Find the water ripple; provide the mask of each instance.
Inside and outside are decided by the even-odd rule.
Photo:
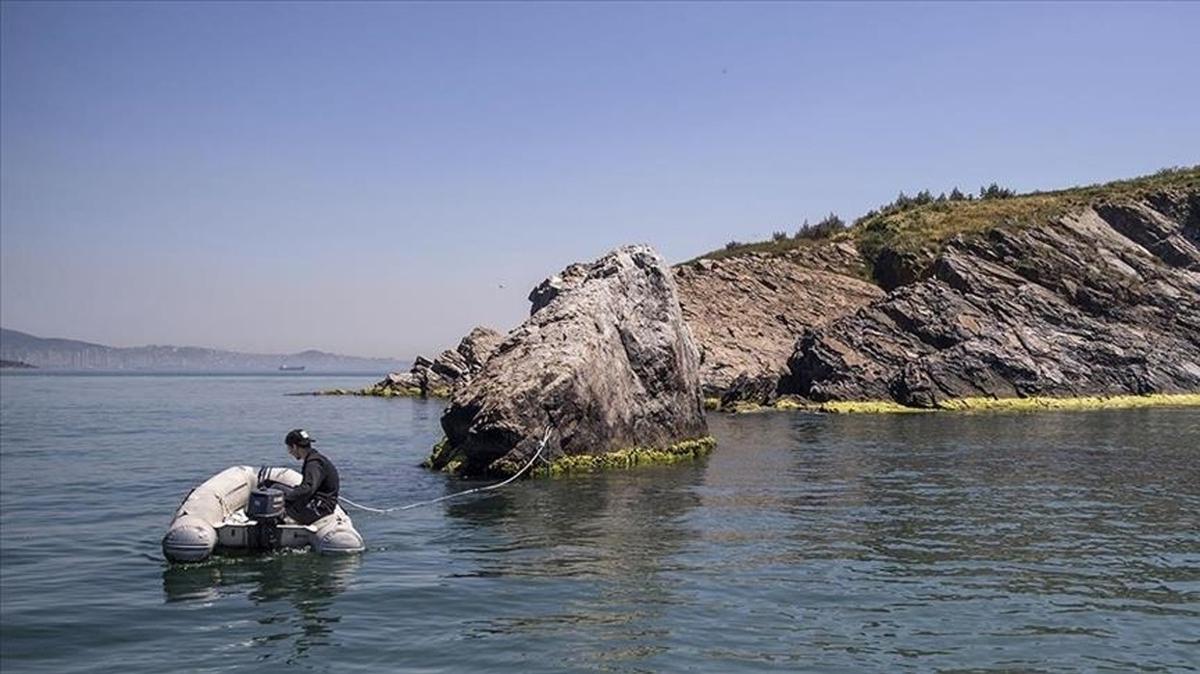
[[[339,561],[303,553],[214,559],[204,564],[167,567],[157,545],[170,512],[193,484],[228,464],[285,463],[279,431],[300,424],[318,431],[355,500],[387,506],[435,497],[467,487],[415,467],[440,435],[438,402],[283,396],[298,385],[295,378],[2,377],[0,407],[1,655],[6,672],[154,672],[177,668],[177,652],[197,671],[258,668],[263,663],[320,671],[376,670],[553,672],[968,670],[1062,671],[1200,668],[1200,479],[1194,450],[1200,446],[1200,413],[1190,410],[900,418],[781,415],[711,418],[720,446],[709,459],[693,464],[525,483],[504,491],[392,516],[354,515],[370,546],[361,557]],[[362,384],[321,381],[316,388]]]

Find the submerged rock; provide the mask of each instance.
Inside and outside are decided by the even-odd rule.
[[[420,356],[416,358],[412,367],[408,372],[393,372],[369,389],[372,395],[390,396],[397,395],[428,397],[449,397],[455,389],[464,386],[472,376],[481,370],[484,364],[496,350],[503,338],[497,331],[484,327],[476,327],[463,338],[455,349],[445,351],[432,361]]]
[[[468,474],[511,474],[532,457],[548,425],[554,429],[543,457],[564,466],[568,457],[602,456],[623,452],[620,456],[695,453],[697,440],[707,438],[698,367],[699,358],[689,330],[682,317],[674,279],[658,255],[647,246],[632,246],[619,249],[589,264],[576,264],[538,285],[531,294],[531,317],[507,337],[475,377],[455,394],[441,421],[447,439],[436,448],[428,464],[435,469],[455,469]],[[640,459],[621,460],[623,466]]]

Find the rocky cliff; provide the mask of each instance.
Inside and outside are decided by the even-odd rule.
[[[936,406],[952,398],[1049,396],[1198,391],[1200,380],[1200,171],[1193,169],[1107,185],[1001,199],[932,204],[870,217],[834,240],[801,245],[804,251],[751,252],[685,264],[676,269],[685,313],[705,355],[703,370],[709,388],[724,391],[726,404],[740,399],[766,404],[785,394],[812,400],[892,400],[908,406]],[[869,271],[864,281],[846,261],[847,249],[854,250]],[[789,353],[780,377],[772,373],[782,349]],[[794,263],[800,257],[839,262],[826,266]]]
[[[804,246],[775,255],[757,251],[721,259],[702,258],[674,268],[683,314],[700,348],[702,382],[707,396],[719,396],[731,387],[737,378],[777,380],[784,374],[797,337],[806,328],[817,326],[850,313],[884,294],[878,286],[862,278],[863,265],[857,250],[849,240],[825,245]]]
[[[976,234],[956,236],[942,247],[916,281],[900,287],[860,311],[823,326],[807,329],[799,340],[780,391],[820,400],[890,399],[909,406],[930,407],[953,398],[1177,392],[1200,391],[1200,192],[1161,192],[1132,202],[1096,205],[1043,224],[1021,227],[998,227]]]
[[[1125,181],[1053,192],[894,204],[844,230],[737,246],[682,263],[657,278],[657,256],[642,248],[623,249],[594,263],[571,266],[532,290],[532,319],[505,338],[492,331],[476,329],[459,347],[363,391],[390,394],[447,395],[490,367],[490,354],[505,355],[484,384],[471,388],[471,399],[456,397],[445,427],[454,447],[482,447],[485,434],[509,439],[471,457],[471,469],[520,455],[535,426],[549,418],[531,402],[539,385],[566,387],[551,394],[574,405],[600,405],[610,393],[623,405],[648,405],[650,415],[676,422],[653,391],[654,377],[667,377],[666,390],[682,391],[683,431],[662,438],[699,433],[691,414],[689,343],[698,348],[698,375],[705,397],[719,397],[723,407],[773,403],[788,395],[798,402],[889,401],[912,407],[941,407],[956,399],[1198,392],[1200,381],[1200,167]],[[631,411],[608,428],[583,431],[556,452],[634,442]],[[514,415],[521,406],[534,411],[519,425],[485,420]],[[633,396],[629,372],[639,379],[642,392]],[[509,388],[517,394],[511,403],[500,403]]]

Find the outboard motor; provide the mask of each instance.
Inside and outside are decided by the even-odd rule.
[[[280,534],[278,526],[283,520],[285,513],[284,494],[281,490],[273,488],[252,489],[246,508],[246,515],[256,523],[247,533],[247,547],[253,550],[273,550],[280,547]]]

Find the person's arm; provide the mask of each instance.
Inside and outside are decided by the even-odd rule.
[[[323,481],[324,475],[319,461],[313,460],[306,463],[304,467],[303,480],[298,486],[285,493],[285,501],[292,503],[298,502],[302,504],[307,502],[313,495],[318,487]]]

